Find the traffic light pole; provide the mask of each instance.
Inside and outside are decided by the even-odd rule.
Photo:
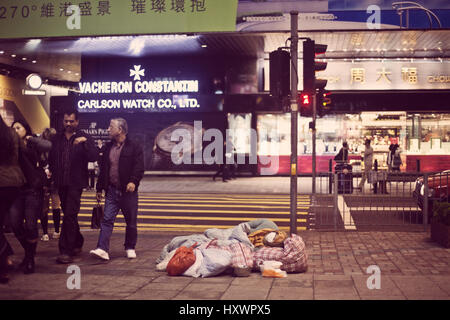
[[[316,194],[316,127],[317,107],[317,97],[314,93],[314,95],[312,95],[313,103],[313,116],[312,120],[313,124],[312,133],[312,194]]]
[[[297,234],[297,158],[298,149],[297,151],[298,142],[298,104],[297,100],[298,90],[298,40],[298,11],[290,11],[291,19],[291,46],[290,51],[292,64],[291,65],[291,162],[290,185],[290,234]]]

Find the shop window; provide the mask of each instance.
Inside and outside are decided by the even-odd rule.
[[[251,113],[240,113],[238,114],[228,114],[228,124],[229,134],[237,153],[240,154],[250,154],[251,150],[251,120],[252,116]]]

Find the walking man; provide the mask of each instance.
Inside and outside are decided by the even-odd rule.
[[[373,149],[370,145],[371,141],[368,139],[365,140],[364,162],[364,172],[362,173],[362,177],[361,181],[359,185],[359,189],[363,191],[365,181],[367,180],[373,165]]]
[[[94,141],[89,135],[78,129],[79,120],[77,111],[65,111],[63,120],[64,131],[54,136],[52,140],[52,147],[49,153],[49,169],[58,191],[64,216],[59,241],[59,248],[60,254],[57,259],[58,263],[67,264],[73,262],[73,256],[77,255],[81,252],[84,241],[78,222],[78,215],[80,208],[82,190],[88,186],[88,162],[97,160],[98,156],[98,150],[95,145]]]
[[[136,258],[135,248],[137,240],[138,187],[144,173],[144,161],[142,147],[137,143],[127,138],[128,128],[126,120],[119,118],[115,118],[110,121],[108,131],[111,141],[106,146],[99,162],[100,172],[97,183],[97,200],[100,201],[102,197],[102,191],[105,190],[105,210],[98,241],[97,248],[90,251],[90,253],[104,260],[109,260],[109,245],[117,213],[121,210],[125,218],[126,224],[126,230],[124,247],[126,252],[126,256],[130,259]]]

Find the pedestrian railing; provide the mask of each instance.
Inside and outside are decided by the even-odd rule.
[[[379,171],[370,174],[361,185],[364,173],[358,172],[324,172],[316,174],[316,189],[313,193],[311,211],[309,223],[311,229],[358,230],[376,227],[382,229],[388,229],[392,227],[396,230],[405,226],[408,230],[415,229],[426,229],[431,219],[433,201],[449,201],[448,185],[450,172],[436,174],[416,172],[412,173]]]

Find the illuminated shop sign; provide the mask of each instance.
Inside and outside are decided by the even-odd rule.
[[[139,65],[134,65],[132,69],[129,69],[129,76],[133,79],[128,81],[84,82],[79,83],[80,98],[77,102],[78,111],[101,110],[140,110],[149,111],[187,109],[196,109],[200,108],[200,104],[198,100],[199,92],[199,80],[157,79],[145,80],[145,70]]]
[[[321,78],[328,80],[327,87],[328,90],[431,90],[435,89],[446,90],[450,89],[450,61],[446,60],[438,61],[401,60],[391,61],[371,61],[355,59],[351,62],[339,61],[328,61],[327,69],[321,74]],[[268,84],[268,80],[266,84],[265,90],[269,91]],[[268,73],[265,73],[266,81],[268,78]]]
[[[175,96],[172,98],[167,98],[133,99],[96,99],[78,100],[77,105],[78,108],[81,112],[85,109],[123,109],[127,110],[136,109],[168,109],[193,109],[200,108],[200,104],[196,98],[188,98],[188,96],[181,97]]]
[[[115,93],[157,93],[177,93],[198,92],[198,80],[192,80],[170,81],[137,81],[133,83],[132,81],[124,82],[87,82],[79,84],[79,88],[82,94],[89,94],[93,93],[96,94],[100,93],[104,94]]]

